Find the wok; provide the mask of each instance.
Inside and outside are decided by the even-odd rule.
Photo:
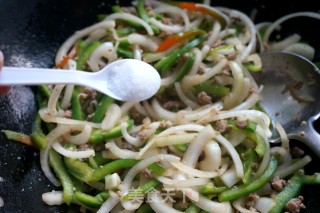
[[[55,54],[62,42],[75,31],[91,24],[97,21],[97,14],[103,14],[110,11],[110,5],[120,1],[82,0],[27,0],[1,0],[0,5],[0,48],[5,56],[5,66],[12,66],[52,67]],[[48,206],[42,202],[41,194],[56,189],[45,177],[40,169],[38,152],[34,149],[7,140],[4,136],[0,133],[0,176],[4,181],[0,183],[0,196],[4,201],[4,206],[0,208],[0,212],[78,212],[80,208],[73,206]],[[8,95],[0,98],[0,130],[7,129],[18,131],[25,133],[30,133],[33,119],[36,110],[33,93],[34,88],[24,87],[14,87]],[[272,21],[285,14],[297,11],[318,11],[316,1],[280,1],[285,7],[279,5],[277,1],[249,0],[235,1],[227,0],[215,0],[213,5],[224,6],[238,9],[248,14],[257,9],[256,21]],[[320,34],[319,21],[305,18],[300,18],[286,22],[281,31],[283,35],[287,35],[295,31],[301,34],[305,40],[310,41],[311,45],[318,48],[316,52],[316,60],[320,62]],[[302,212],[319,212],[320,206],[320,186],[305,186],[302,191],[307,209]],[[308,148],[293,140],[292,143],[302,147],[312,156],[314,162],[306,167],[307,173],[320,172],[318,164],[319,160]],[[315,124],[319,132],[319,120]],[[129,4],[129,1],[122,1],[121,3]]]

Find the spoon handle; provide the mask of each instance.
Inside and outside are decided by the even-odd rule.
[[[52,84],[78,84],[82,85],[84,81],[83,80],[84,75],[87,75],[82,71],[53,69],[39,68],[26,68],[8,67],[4,67],[0,73],[0,85],[29,85]]]

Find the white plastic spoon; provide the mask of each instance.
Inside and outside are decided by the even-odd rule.
[[[3,69],[0,73],[0,86],[5,85],[29,85],[52,84],[72,84],[90,87],[115,99],[123,101],[140,101],[148,99],[156,93],[160,87],[161,81],[160,75],[158,73],[152,66],[142,61],[133,59],[123,59],[111,63],[98,72],[89,72],[74,70],[70,70],[38,68],[27,68],[7,67],[3,67]]]

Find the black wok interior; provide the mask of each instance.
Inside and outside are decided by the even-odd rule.
[[[98,14],[104,14],[110,12],[110,5],[119,2],[129,4],[130,1],[90,0],[27,0],[0,0],[0,48],[5,56],[5,66],[12,66],[52,67],[55,54],[62,42],[75,31],[96,22]],[[0,185],[0,196],[4,201],[4,206],[0,208],[0,212],[79,212],[79,208],[74,206],[69,207],[65,205],[59,206],[48,206],[42,202],[41,194],[55,189],[45,177],[40,169],[38,152],[34,149],[7,140],[4,136],[0,133],[0,175],[4,180]],[[33,120],[36,110],[32,92],[34,88],[20,87],[14,87],[8,95],[0,98],[0,130],[7,129],[18,131],[25,133],[30,133]],[[279,5],[280,1],[244,0],[240,1],[228,0],[211,0],[214,6],[225,6],[238,9],[250,14],[254,8],[257,9],[256,21],[272,21],[284,14],[297,11],[317,11],[318,2],[314,1],[281,1],[281,6]],[[283,35],[296,31],[302,34],[304,38],[317,48],[316,60],[320,62],[320,20],[303,18],[290,21],[282,28]],[[319,212],[320,206],[320,186],[305,186],[302,192],[307,209],[302,212]],[[302,147],[310,153],[314,162],[306,167],[307,173],[320,172],[318,164],[319,158],[313,155],[308,148],[297,142],[292,142]]]

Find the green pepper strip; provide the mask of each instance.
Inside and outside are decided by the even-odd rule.
[[[312,175],[305,175],[305,184],[320,184],[320,173],[316,173]]]
[[[163,73],[166,71],[167,71],[176,63],[178,59],[188,52],[193,48],[197,46],[202,43],[205,39],[205,38],[201,36],[193,40],[189,43],[183,47],[174,51],[170,54],[159,61],[154,66],[157,71],[158,69],[158,72]]]
[[[129,168],[133,166],[137,163],[139,162],[139,160],[131,159],[117,159],[119,160],[115,160],[107,164],[102,167],[95,169],[90,179],[90,182],[95,182],[100,180],[104,178],[106,175],[111,174],[119,170]]]
[[[200,84],[194,86],[196,93],[199,93],[203,91],[207,93],[210,96],[214,98],[218,98],[222,97],[226,95],[230,92],[230,88],[225,86],[218,85],[208,81],[207,81]]]
[[[99,167],[99,166],[95,160],[94,157],[89,157],[88,160],[89,165],[94,169],[100,168]]]
[[[283,190],[278,194],[274,196],[274,199],[276,203],[274,207],[271,209],[269,213],[278,213],[282,212],[283,209],[289,200],[297,196],[298,196],[299,193],[304,183],[304,179],[305,177],[302,171],[298,171],[292,176]]]
[[[277,168],[278,164],[278,160],[274,157],[272,156],[268,165],[266,169],[262,175],[251,183],[247,185],[241,185],[236,188],[233,188],[229,190],[222,192],[218,197],[220,202],[234,200],[247,195],[251,193],[264,186],[272,177]]]
[[[165,169],[163,167],[156,163],[153,163],[149,165],[148,168],[150,171],[156,175],[162,175],[164,173]]]
[[[73,91],[71,99],[72,111],[72,118],[78,120],[84,120],[84,115],[81,104],[79,95],[80,93],[80,88],[75,88]]]
[[[58,177],[62,185],[63,189],[63,199],[69,206],[71,202],[72,202],[74,193],[73,190],[74,186],[71,178],[65,166],[61,157],[57,152],[52,149],[49,152],[49,161],[50,165],[53,169]]]
[[[98,198],[81,192],[77,191],[76,191],[74,195],[75,199],[79,201],[80,203],[89,208],[98,208],[102,205],[104,201],[103,201]]]
[[[144,203],[146,204],[141,205],[137,211],[137,213],[154,213],[154,211],[148,203]]]
[[[137,6],[137,10],[138,14],[142,20],[143,20],[149,24],[155,34],[161,33],[160,32],[159,28],[158,28],[152,24],[150,22],[150,18],[146,10],[145,9],[144,4],[145,6],[145,1],[143,0],[138,0]]]
[[[95,163],[99,165],[98,166],[104,165],[105,164],[111,161],[109,160],[111,159],[104,158],[102,152],[96,152],[94,157],[93,157],[95,162],[97,162]]]
[[[134,55],[132,51],[126,48],[120,47],[117,48],[117,53],[120,54],[118,55],[124,58],[134,58]]]
[[[82,181],[73,176],[72,175],[71,173],[70,176],[72,180],[74,187],[74,191],[83,191],[84,189],[85,183]]]
[[[38,115],[36,115],[33,127],[33,131],[30,137],[34,145],[40,150],[45,148],[47,143],[47,139],[45,134],[43,132],[41,127],[41,123],[42,121],[39,113],[36,114]]]
[[[253,168],[252,164],[256,162],[256,156],[255,152],[253,148],[249,148],[242,154],[244,155],[243,158],[244,176],[242,179],[242,180],[244,184],[248,184],[252,181],[253,177]]]
[[[258,72],[262,71],[262,67],[254,65],[253,63],[247,63],[243,65],[250,71],[253,72]]]
[[[202,185],[199,190],[200,193],[204,195],[220,194],[221,193],[229,189],[228,187],[224,186],[219,187],[215,186],[212,184],[205,184],[207,185]]]
[[[48,102],[48,98],[43,94],[38,92],[36,95],[36,101],[39,109],[41,109],[47,107]],[[46,128],[49,132],[55,128],[56,126],[56,124],[52,123],[45,123]],[[41,122],[40,124],[36,124],[35,122],[34,126],[35,124],[34,129],[36,125],[39,125],[39,127],[41,130],[41,131],[43,130],[41,126]],[[58,102],[57,104],[59,108],[60,104],[60,103]],[[49,91],[50,94],[48,95],[51,95],[51,91]]]
[[[77,70],[85,70],[86,66],[86,64],[92,53],[101,43],[97,41],[94,41],[94,42],[84,45],[85,46],[84,48],[80,50],[80,52],[78,56],[77,65]]]
[[[113,99],[110,97],[106,95],[104,95],[97,108],[91,120],[92,122],[97,123],[101,123],[109,106],[113,103]]]
[[[132,27],[141,30],[139,29],[144,29],[144,27],[138,23],[130,20],[124,20],[124,24],[125,23],[130,26]],[[116,6],[112,6],[112,11],[117,13],[121,13],[123,12],[120,6],[114,5]]]
[[[255,150],[257,154],[261,157],[264,155],[266,148],[266,144],[262,137],[255,132],[255,130],[251,129],[256,127],[252,126],[255,124],[251,124],[248,128],[242,129],[238,128],[235,123],[234,121],[228,120],[228,124],[232,126],[233,130],[238,131],[240,131],[246,135],[247,137],[248,138],[256,143],[256,147]]]
[[[193,65],[195,60],[195,56],[194,52],[190,52],[188,57],[187,59],[181,68],[177,75],[177,78],[176,76],[175,82],[180,82],[187,73],[189,72]]]
[[[136,189],[131,191],[122,198],[125,200],[129,200],[134,198],[139,195],[148,193],[149,192],[159,185],[160,183],[157,179],[153,178],[141,186]]]
[[[80,180],[86,183],[90,182],[91,177],[94,171],[94,169],[90,167],[87,163],[77,160],[79,159],[73,158],[64,157],[64,161],[69,173],[79,180]]]
[[[31,139],[30,136],[25,134],[14,131],[8,130],[2,130],[2,131],[8,139],[16,142],[20,142],[24,144],[29,146],[34,147],[34,144],[33,144]]]
[[[195,205],[193,204],[191,204],[185,211],[185,213],[199,213],[201,209]]]
[[[110,130],[109,131],[95,130],[91,133],[89,140],[90,143],[97,144],[103,141],[108,139],[117,138],[122,136],[121,127],[119,124],[118,126],[117,126]],[[133,126],[134,122],[131,118],[129,121],[128,119],[128,125],[127,130],[130,131]]]
[[[184,151],[185,153],[188,147],[188,145],[186,144],[174,144],[173,146],[180,151],[184,153]]]
[[[135,30],[137,29],[131,28],[120,28],[122,29],[117,29],[116,31],[119,36],[124,37],[129,35],[137,31]],[[120,42],[119,46],[122,47],[122,44],[121,44],[123,40],[120,40]]]
[[[48,86],[49,85],[40,85],[39,84],[38,89],[40,92],[42,94],[47,98],[49,99],[51,95],[51,92]]]
[[[100,193],[95,196],[96,198],[103,202],[106,201],[109,196],[109,192],[105,191],[104,191]]]

